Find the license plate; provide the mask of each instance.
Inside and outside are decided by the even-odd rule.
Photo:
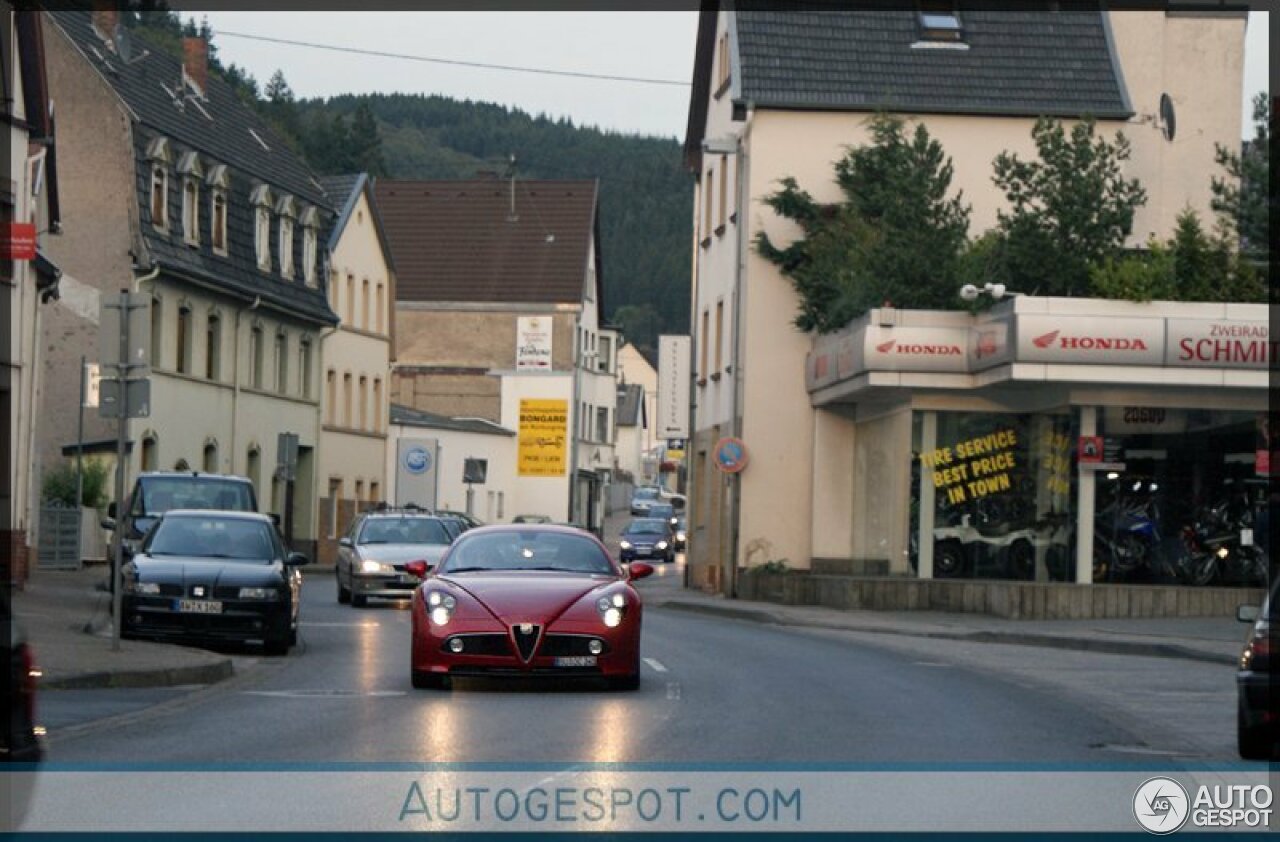
[[[587,656],[566,656],[556,657],[554,662],[556,667],[591,667],[596,665],[598,657],[589,655]]]
[[[221,614],[223,610],[223,605],[221,601],[199,600],[180,599],[175,601],[174,610],[183,613],[214,614]]]

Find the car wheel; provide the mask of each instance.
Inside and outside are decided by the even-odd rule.
[[[337,600],[339,604],[350,604],[352,595],[350,589],[343,586],[340,576],[337,579]]]
[[[353,607],[360,608],[366,607],[368,603],[368,597],[361,594],[350,594],[350,602]]]
[[[1237,735],[1238,753],[1243,759],[1254,760],[1269,760],[1272,756],[1274,746],[1269,729],[1265,727],[1251,727],[1246,724],[1244,707],[1242,702],[1238,709]]]
[[[633,691],[638,690],[640,683],[640,674],[638,671],[634,673],[621,676],[609,677],[607,681],[609,688],[613,690],[624,691]]]
[[[416,689],[438,689],[444,686],[444,676],[440,674],[412,669],[411,672],[411,678],[412,686]]]
[[[964,574],[965,562],[964,552],[961,545],[954,541],[943,541],[936,545],[934,561],[934,575],[938,578],[952,578]]]

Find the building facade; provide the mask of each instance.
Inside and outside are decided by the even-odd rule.
[[[395,277],[394,266],[378,214],[368,174],[322,178],[321,182],[339,213],[329,240],[329,306],[341,321],[337,327],[323,332],[320,367],[323,372],[322,420],[317,478],[318,561],[324,565],[336,561],[338,537],[344,534],[353,512],[387,499],[388,428],[390,416],[390,375],[393,356]]]
[[[80,357],[99,358],[102,298],[125,289],[148,298],[146,341],[149,347],[150,415],[129,420],[126,480],[141,470],[194,470],[245,475],[256,484],[262,509],[279,513],[296,549],[314,552],[317,455],[320,431],[320,332],[337,322],[325,299],[324,245],[334,217],[326,195],[312,174],[227,85],[209,73],[204,41],[186,38],[182,60],[130,33],[118,12],[104,7],[91,12],[51,12],[47,42],[50,88],[65,138],[64,168],[74,186],[63,199],[68,235],[60,238],[50,255],[65,266],[65,293],[43,325],[48,383],[40,405],[39,458],[44,467],[55,464],[64,446],[75,441]],[[85,438],[114,451],[116,423],[86,414]],[[291,479],[279,468],[281,435],[297,436],[297,459]]]
[[[831,507],[827,483],[850,481],[857,441],[850,417],[814,409],[802,375],[814,339],[793,327],[798,300],[788,280],[751,246],[761,232],[782,246],[800,234],[798,227],[763,204],[784,177],[792,177],[820,203],[840,199],[832,165],[848,146],[867,143],[869,118],[886,111],[921,122],[954,161],[953,187],[972,206],[971,237],[994,225],[1005,200],[992,182],[991,160],[1003,150],[1034,159],[1031,129],[1039,116],[1057,116],[1069,124],[1089,114],[1106,135],[1122,129],[1133,147],[1125,174],[1139,178],[1149,194],[1134,223],[1132,245],[1172,232],[1176,215],[1189,207],[1209,219],[1215,143],[1235,148],[1239,138],[1245,15],[1241,13],[1121,12],[1045,8],[1021,13],[1015,28],[997,11],[972,10],[939,17],[908,9],[836,14],[796,11],[778,14],[740,2],[732,12],[714,7],[701,11],[685,159],[696,180],[693,311],[695,410],[690,458],[690,582],[696,586],[732,592],[737,569],[780,560],[803,570],[815,559],[845,555],[853,520],[831,525],[848,513]]]

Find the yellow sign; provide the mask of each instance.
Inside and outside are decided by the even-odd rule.
[[[931,471],[934,486],[946,493],[950,504],[963,503],[970,499],[1008,491],[1012,488],[1010,473],[1017,468],[1014,450],[1018,446],[1017,433],[1012,429],[1007,429],[964,441],[920,455],[920,459],[925,468]]]
[[[520,416],[518,436],[518,476],[564,476],[568,420],[568,401],[561,399],[521,399],[520,404]]]

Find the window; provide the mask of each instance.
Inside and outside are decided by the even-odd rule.
[[[328,369],[326,376],[326,415],[329,424],[336,424],[337,416],[336,372],[332,369]]]
[[[701,322],[700,363],[698,373],[700,381],[705,380],[708,372],[708,343],[709,311],[704,309],[702,313]]]
[[[384,285],[380,282],[376,285],[375,300],[375,323],[376,331],[380,334],[384,333]]]
[[[217,450],[217,446],[215,442],[207,442],[204,447],[203,454],[203,471],[210,473],[216,473],[218,467]]]
[[[722,338],[724,307],[723,301],[716,301],[714,352],[715,365],[713,370],[715,377],[723,369],[722,356],[722,346],[723,342]]]
[[[288,385],[287,348],[287,336],[283,332],[276,334],[275,343],[276,392],[280,394],[286,394]]]
[[[369,486],[369,502],[373,503],[377,503],[381,502],[381,491],[379,482],[371,480]]]
[[[362,375],[359,379],[359,389],[358,393],[359,403],[359,428],[363,430],[368,430],[368,378]]]
[[[927,41],[960,42],[963,38],[963,30],[954,0],[921,0],[919,8],[920,39]]]
[[[354,327],[356,322],[355,301],[355,280],[353,274],[348,273],[346,283],[346,310],[344,314],[344,319],[350,326]]]
[[[612,362],[612,341],[610,337],[601,336],[599,340],[599,348],[598,371],[607,373],[611,370]]]
[[[337,537],[338,527],[339,501],[342,495],[342,488],[343,482],[341,478],[330,478],[328,494],[329,524],[328,537],[332,539]]]
[[[374,424],[373,428],[375,432],[382,432],[382,382],[380,378],[375,378],[373,388],[373,414]]]
[[[357,479],[354,484],[354,498],[357,505],[357,511],[359,507],[358,505],[364,498],[364,481]]]
[[[303,228],[302,263],[303,277],[307,286],[315,287],[317,282],[317,229],[319,224],[318,213],[315,207],[307,207],[301,214],[299,222]]]
[[[157,163],[152,165],[151,188],[151,200],[150,207],[152,224],[158,229],[167,231],[167,171],[162,164]]]
[[[728,32],[721,34],[718,40],[717,55],[718,53],[716,96],[720,94],[730,81],[730,64]]]
[[[183,306],[179,308],[177,327],[176,362],[176,371],[185,374],[191,373],[191,311],[189,307]]]
[[[255,388],[261,389],[263,385],[263,358],[264,354],[263,343],[263,328],[259,325],[252,328],[250,336],[249,354],[250,358],[250,385]]]
[[[261,460],[260,449],[255,445],[251,445],[248,450],[246,464],[246,473],[254,488],[256,497],[260,496],[260,486]]]
[[[311,398],[312,360],[311,338],[303,338],[299,345],[299,375],[300,379],[299,392],[303,398]]]
[[[183,190],[183,223],[184,239],[187,244],[195,246],[199,244],[199,190],[197,181],[193,178],[189,177],[184,179]]]
[[[344,403],[343,426],[350,428],[353,423],[353,409],[352,374],[348,372],[343,374],[343,399]]]
[[[708,169],[705,175],[705,186],[703,192],[703,239],[706,240],[710,238],[712,229],[712,211],[713,199],[714,167]]]
[[[361,325],[363,329],[369,330],[370,326],[370,283],[367,278],[362,281],[361,304]]]
[[[265,207],[257,207],[255,211],[255,245],[258,268],[267,273],[271,270],[271,262],[269,242],[270,228],[270,217],[269,210]]]
[[[206,342],[206,368],[205,375],[208,380],[220,380],[221,350],[221,324],[219,316],[215,314],[210,314],[207,321]]]
[[[226,191],[222,188],[215,188],[211,200],[211,244],[214,252],[225,256],[227,252],[227,222]]]
[[[720,161],[719,200],[719,212],[717,233],[723,233],[726,223],[728,199],[727,180],[727,174],[728,170],[727,161],[727,155],[721,155]]]
[[[147,434],[142,440],[141,463],[141,471],[154,471],[158,469],[158,448],[157,439],[154,434]]]
[[[282,215],[279,221],[279,234],[278,245],[280,269],[282,275],[286,278],[292,278],[294,274],[293,249],[293,219]]]
[[[150,324],[151,336],[151,367],[158,369],[162,367],[163,359],[162,351],[163,345],[162,300],[158,297],[153,296],[151,302]]]
[[[596,424],[595,437],[597,441],[604,442],[609,441],[609,429],[608,412],[607,408],[601,407],[596,409]]]

